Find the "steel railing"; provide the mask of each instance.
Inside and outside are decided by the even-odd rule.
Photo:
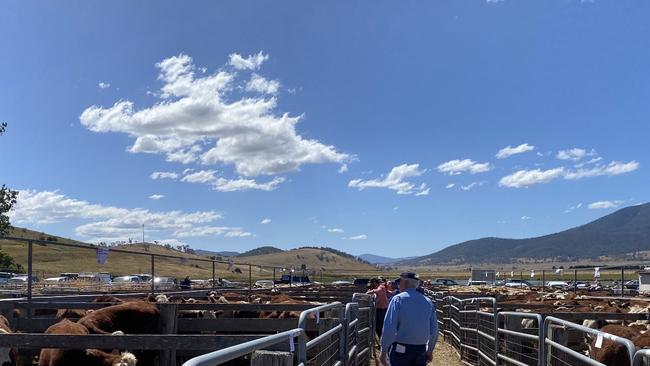
[[[365,303],[351,302],[345,305],[339,302],[324,305],[302,311],[298,321],[298,328],[258,339],[199,356],[191,359],[182,366],[215,366],[263,349],[289,341],[290,345],[290,351],[294,354],[298,366],[315,365],[319,366],[324,365],[344,366],[351,365],[369,365],[372,355],[371,340],[367,338],[374,338],[373,327],[374,302],[371,297],[360,294],[352,299],[365,301]],[[322,318],[333,322],[333,326],[312,339],[307,341],[307,324],[309,319],[315,319],[318,324],[321,320],[321,313],[336,312],[337,318]],[[366,314],[365,325],[359,316],[362,312]],[[368,337],[361,337],[364,332]]]

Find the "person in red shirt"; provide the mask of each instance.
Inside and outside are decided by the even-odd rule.
[[[377,278],[373,278],[370,282],[371,289],[366,293],[373,294],[375,299],[376,315],[375,324],[376,322],[375,328],[377,336],[381,339],[381,335],[385,316],[388,305],[388,301],[386,289],[383,283]]]

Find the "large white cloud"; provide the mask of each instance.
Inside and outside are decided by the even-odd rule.
[[[468,172],[474,174],[486,172],[491,170],[492,166],[488,163],[479,163],[474,161],[470,159],[466,159],[460,160],[456,159],[443,163],[438,166],[438,171],[442,173],[446,173],[450,175],[458,175],[464,172]]]
[[[123,240],[137,235],[142,229],[143,223],[148,234],[154,232],[158,234],[172,233],[175,237],[197,236],[196,232],[203,232],[207,235],[243,236],[246,232],[239,228],[222,227],[210,226],[213,222],[222,218],[220,213],[213,211],[200,211],[187,213],[180,211],[152,212],[147,209],[139,208],[129,209],[90,203],[86,201],[68,197],[55,191],[45,191],[21,190],[14,210],[9,213],[14,224],[49,224],[74,220],[92,221],[76,227],[75,231],[78,236],[92,239],[111,240]]]
[[[626,163],[615,161],[605,165],[598,165],[592,168],[584,169],[578,169],[567,173],[564,178],[572,180],[585,178],[599,176],[613,176],[632,172],[638,169],[640,165],[637,161],[631,161]]]
[[[333,162],[342,163],[351,160],[349,155],[338,152],[334,146],[323,144],[317,140],[304,138],[297,133],[296,126],[302,117],[276,113],[277,101],[275,97],[267,98],[258,94],[242,95],[241,91],[246,89],[238,87],[238,74],[224,70],[211,74],[195,75],[196,68],[190,56],[182,54],[164,60],[155,65],[160,70],[159,78],[163,83],[159,95],[161,99],[158,103],[145,108],[136,108],[133,102],[126,100],[117,101],[112,107],[90,106],[81,113],[80,122],[93,132],[115,132],[127,134],[135,140],[129,150],[133,153],[146,153],[165,154],[168,161],[184,163],[199,162],[207,165],[220,164],[233,165],[237,173],[243,176],[271,175],[298,170],[304,164]],[[235,54],[231,55],[230,64],[240,70],[256,70],[268,56],[260,53],[246,58]],[[273,92],[275,83],[267,82],[264,86],[260,79],[251,85],[251,89],[264,87],[266,93]]]
[[[535,147],[526,143],[514,147],[508,146],[499,150],[495,156],[498,159],[504,159],[516,154],[520,154],[525,152],[534,150]]]
[[[405,179],[422,175],[426,170],[419,170],[419,164],[403,164],[393,168],[389,174],[384,179],[379,179],[363,180],[359,179],[351,180],[347,186],[357,188],[360,190],[367,188],[387,188],[395,191],[399,194],[411,194],[415,192],[416,195],[426,195],[430,192],[426,184],[423,183],[419,186],[405,180]]]

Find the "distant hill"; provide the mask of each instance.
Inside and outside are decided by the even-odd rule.
[[[491,237],[468,241],[450,246],[432,254],[401,262],[398,264],[407,265],[457,264],[472,263],[509,263],[518,261],[539,260],[570,261],[578,259],[606,259],[602,257],[634,258],[635,253],[650,250],[650,203],[627,207],[584,225],[549,235],[524,239],[508,239]]]
[[[292,267],[299,270],[304,263],[308,268],[318,269],[347,270],[357,271],[355,270],[372,271],[376,269],[373,266],[365,262],[360,261],[348,254],[345,256],[340,255],[328,250],[318,248],[304,247],[306,248],[295,249],[260,255],[248,256],[242,260],[255,264],[259,263],[288,269]]]
[[[262,255],[268,254],[279,253],[283,252],[283,250],[281,249],[270,246],[264,246],[262,247],[256,248],[245,252],[238,255],[238,257],[244,257]]]
[[[386,264],[404,261],[415,258],[417,257],[392,258],[377,255],[369,254],[364,254],[357,256],[360,258],[372,264]]]
[[[241,254],[239,252],[231,251],[218,251],[220,252],[198,249],[194,249],[195,253],[199,255],[211,257],[209,256],[235,257]]]

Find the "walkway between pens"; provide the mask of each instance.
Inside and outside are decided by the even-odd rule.
[[[465,366],[460,360],[458,356],[453,347],[448,344],[440,337],[436,346],[434,353],[433,362],[428,365],[433,366]],[[379,359],[379,353],[377,350],[376,354],[376,358],[371,362],[371,366],[379,366],[378,357]]]

